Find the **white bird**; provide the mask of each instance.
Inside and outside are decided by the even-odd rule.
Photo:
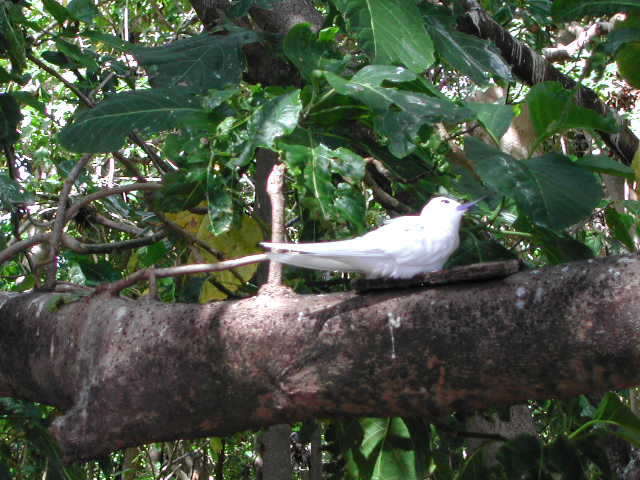
[[[462,204],[452,199],[444,197],[437,197],[430,200],[419,215],[397,217],[389,221],[384,225],[362,236],[347,240],[331,242],[298,244],[261,242],[264,247],[286,252],[268,252],[270,260],[295,266],[319,270],[354,272],[362,273],[368,278],[385,278],[407,279],[419,274],[441,270],[443,266],[450,256],[459,246],[459,229],[462,217],[466,211],[478,203],[481,199]]]

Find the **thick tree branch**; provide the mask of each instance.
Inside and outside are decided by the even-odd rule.
[[[211,435],[224,435],[245,429],[319,417],[370,416],[437,416],[453,411],[516,403],[524,400],[564,397],[586,392],[625,388],[640,382],[640,258],[632,256],[604,258],[519,273],[502,280],[357,294],[353,292],[319,295],[260,295],[250,299],[202,305],[133,301],[108,295],[87,296],[67,305],[63,296],[46,293],[0,295],[5,301],[0,310],[0,395],[20,397],[57,406],[63,413],[52,425],[67,460],[93,458],[115,449],[146,442]]]
[[[613,112],[599,98],[593,90],[579,85],[572,79],[559,71],[548,61],[538,53],[525,44],[513,38],[508,32],[492,19],[488,13],[481,8],[477,0],[464,0],[466,14],[458,19],[459,29],[463,32],[493,41],[507,62],[511,65],[515,74],[527,84],[532,85],[546,81],[558,81],[567,89],[577,89],[576,100],[583,107],[592,109],[604,115]],[[619,157],[625,164],[630,165],[639,143],[638,139],[627,126],[620,121],[621,130],[615,134],[599,132],[602,139]]]

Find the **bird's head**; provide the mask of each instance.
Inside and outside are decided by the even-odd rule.
[[[459,220],[464,214],[468,210],[477,204],[482,198],[476,200],[471,202],[461,203],[448,197],[435,197],[428,202],[421,212],[421,216],[432,218],[451,219],[451,221]]]

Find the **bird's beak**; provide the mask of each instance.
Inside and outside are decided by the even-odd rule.
[[[465,211],[470,209],[472,208],[486,197],[484,196],[473,201],[462,204],[457,207],[457,210],[461,211]]]

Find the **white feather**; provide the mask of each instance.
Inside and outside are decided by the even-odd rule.
[[[475,205],[477,201],[463,204],[444,197],[435,197],[423,209],[421,215],[399,217],[391,220],[379,228],[362,236],[347,240],[331,242],[299,244],[262,242],[263,246],[278,251],[269,253],[270,259],[287,264],[311,269],[324,270],[359,272],[370,278],[386,277],[391,278],[409,278],[422,273],[441,270],[449,257],[458,247],[460,222],[466,210]]]

